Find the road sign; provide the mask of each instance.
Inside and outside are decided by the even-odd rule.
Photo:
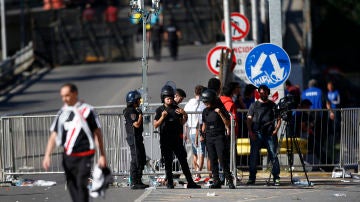
[[[291,63],[288,54],[280,47],[276,45],[269,43],[265,43],[257,46],[250,51],[246,58],[245,63],[245,70],[247,78],[256,86],[263,84],[267,85],[270,88],[274,88],[284,83],[289,76],[291,69]]]
[[[231,54],[231,49],[225,46],[217,46],[213,48],[212,48],[207,55],[207,60],[206,58],[207,64],[207,66],[211,73],[218,75],[219,74],[220,64],[220,58],[222,50],[224,49],[224,53],[227,51],[225,50],[229,50]],[[236,64],[236,60],[235,53],[232,59],[233,63]],[[236,65],[233,65],[231,70],[232,72],[235,66]],[[230,57],[230,54],[229,55]]]
[[[235,12],[233,14],[232,12],[230,18],[231,28],[231,32],[232,40],[240,40],[246,37],[249,32],[250,28],[250,25],[248,19],[243,15],[239,13]],[[222,32],[225,33],[225,24],[223,19],[221,29],[222,27]]]
[[[251,83],[248,79],[245,72],[245,61],[246,57],[248,54],[256,45],[254,41],[245,41],[243,42],[239,41],[235,41],[237,42],[232,42],[232,47],[234,51],[234,53],[236,57],[236,65],[233,71],[234,77],[235,80],[240,83],[241,86],[243,87],[247,84]],[[219,42],[215,45],[224,46],[227,44],[224,42]]]

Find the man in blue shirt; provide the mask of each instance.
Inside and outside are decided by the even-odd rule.
[[[311,79],[308,83],[308,88],[305,90],[303,92],[301,97],[303,101],[304,100],[307,99],[311,101],[312,104],[311,109],[322,109],[323,107],[323,94],[321,89],[317,87],[317,82],[315,79]]]

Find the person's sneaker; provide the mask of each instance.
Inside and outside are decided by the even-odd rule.
[[[204,180],[205,184],[206,183],[209,181],[210,181],[211,178],[210,177],[206,177]]]
[[[200,177],[196,177],[194,180],[194,182],[198,182],[202,179]]]
[[[280,186],[280,179],[275,179],[274,182],[274,186]]]
[[[201,188],[201,186],[193,182],[194,183],[188,183],[187,186],[188,189],[197,189]]]
[[[254,185],[255,184],[255,180],[248,180],[246,184],[247,185]]]

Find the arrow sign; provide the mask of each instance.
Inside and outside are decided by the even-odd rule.
[[[250,82],[256,86],[259,86],[263,84],[268,86],[270,88],[274,88],[283,84],[290,75],[291,67],[291,63],[288,54],[280,47],[276,45],[269,43],[265,43],[257,46],[252,49],[247,56],[245,62],[245,69],[246,75]]]
[[[261,74],[262,73],[261,69],[267,57],[267,55],[263,53],[261,53],[261,54],[255,65],[251,67],[251,77],[254,78]]]

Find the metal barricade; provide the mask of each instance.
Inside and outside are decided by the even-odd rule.
[[[294,113],[298,113],[293,119],[292,130],[291,134],[298,139],[301,145],[301,152],[308,168],[332,168],[337,166],[344,168],[358,166],[360,159],[360,114],[360,109],[355,109],[342,109],[336,110],[336,115],[334,120],[329,119],[329,110],[294,110]],[[51,168],[45,172],[42,168],[42,161],[49,135],[49,129],[55,115],[32,115],[30,116],[10,116],[0,117],[0,135],[1,157],[0,162],[1,176],[7,175],[28,174],[62,173],[62,148],[56,148],[51,157]],[[100,113],[99,117],[104,135],[104,142],[109,166],[115,175],[128,175],[130,168],[130,150],[126,141],[126,136],[124,118],[120,110],[113,110],[117,113]],[[143,174],[164,174],[164,169],[160,163],[161,155],[159,141],[159,134],[153,126],[154,112],[144,113],[144,141],[148,164]],[[239,112],[238,122],[239,132],[237,141],[233,135],[230,152],[231,171],[235,174],[238,168],[248,168],[247,160],[249,155],[246,151],[249,146],[249,141],[240,143],[242,139],[248,139],[245,121],[246,110]],[[184,145],[188,154],[188,162],[192,173],[209,173],[206,168],[206,162],[202,172],[193,170],[192,161],[191,141],[185,141]],[[283,143],[280,142],[280,152],[286,158],[287,153],[282,153]],[[174,174],[183,172],[174,166]],[[282,167],[287,167],[287,161],[281,161]],[[298,161],[294,161],[294,167],[301,167]],[[236,132],[231,130],[232,135]],[[231,125],[234,126],[234,120]],[[195,112],[187,112],[191,114]]]

